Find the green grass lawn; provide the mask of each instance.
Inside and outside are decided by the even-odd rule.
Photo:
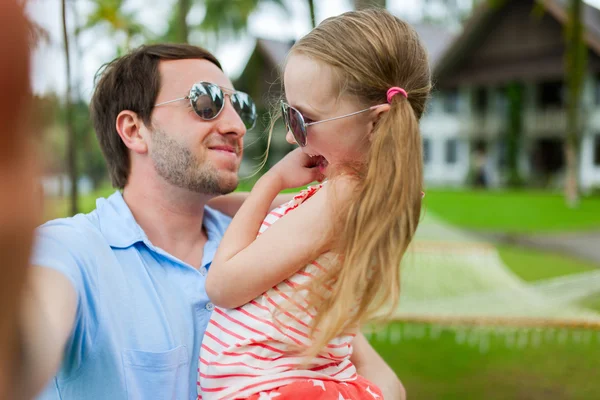
[[[548,341],[542,332],[542,342],[538,347],[530,341],[522,349],[513,344],[509,347],[505,336],[493,332],[487,334],[490,341],[487,352],[481,352],[479,346],[471,346],[468,342],[457,344],[457,329],[444,329],[438,338],[431,338],[428,334],[421,338],[407,338],[394,345],[389,339],[380,340],[376,334],[370,341],[399,376],[406,388],[409,399],[430,400],[458,400],[473,399],[496,400],[521,399],[534,400],[586,400],[599,398],[600,382],[597,375],[600,370],[600,343],[598,334],[589,332],[581,342],[577,343],[572,332],[568,333],[567,340],[562,344],[555,336]],[[396,323],[395,329],[404,329],[406,324]]]
[[[570,209],[565,205],[564,198],[559,194],[551,194],[546,192],[526,191],[485,191],[429,189],[425,198],[425,207],[448,222],[460,227],[488,231],[515,233],[525,233],[580,230],[585,229],[600,229],[600,196],[584,197],[579,207],[575,209]]]
[[[593,270],[599,268],[594,264],[587,261],[576,259],[566,256],[513,246],[503,245],[497,247],[499,253],[503,261],[510,269],[522,279],[526,281],[533,281],[567,275],[581,273]]]

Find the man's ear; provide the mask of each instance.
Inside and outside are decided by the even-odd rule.
[[[140,154],[145,154],[148,150],[148,145],[145,137],[141,131],[145,129],[145,125],[137,113],[129,110],[123,110],[118,115],[116,119],[116,129],[126,147],[127,147],[134,152]]]
[[[390,108],[391,108],[390,104],[382,104],[373,109],[369,115],[370,119],[369,126],[368,125],[369,132],[368,137],[370,141],[373,135],[375,126],[376,126],[380,118],[385,114],[383,113],[389,112]]]

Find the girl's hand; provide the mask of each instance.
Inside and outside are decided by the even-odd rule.
[[[281,186],[281,190],[291,188],[295,188],[303,186],[315,181],[321,181],[325,178],[320,172],[311,157],[305,154],[299,147],[289,153],[266,173],[265,175],[272,179],[276,179]]]

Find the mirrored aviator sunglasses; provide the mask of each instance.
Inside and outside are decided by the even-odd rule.
[[[306,124],[302,115],[299,111],[285,103],[286,102],[281,101],[281,109],[282,115],[284,122],[287,131],[291,132],[294,138],[298,145],[302,147],[306,146],[307,142],[307,135]]]
[[[228,88],[223,88],[215,84],[208,82],[198,82],[193,85],[189,92],[188,96],[161,103],[155,105],[155,107],[182,100],[189,100],[192,108],[197,115],[202,119],[208,121],[212,120],[218,117],[222,111],[225,105],[225,91],[230,98],[232,105],[234,109],[240,117],[247,130],[253,129],[256,124],[257,116],[256,106],[252,99],[247,93],[241,92]]]

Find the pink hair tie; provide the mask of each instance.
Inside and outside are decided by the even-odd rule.
[[[396,94],[402,94],[405,98],[409,98],[408,97],[407,91],[402,88],[398,87],[392,87],[388,89],[387,94],[387,100],[391,105],[392,99]]]

